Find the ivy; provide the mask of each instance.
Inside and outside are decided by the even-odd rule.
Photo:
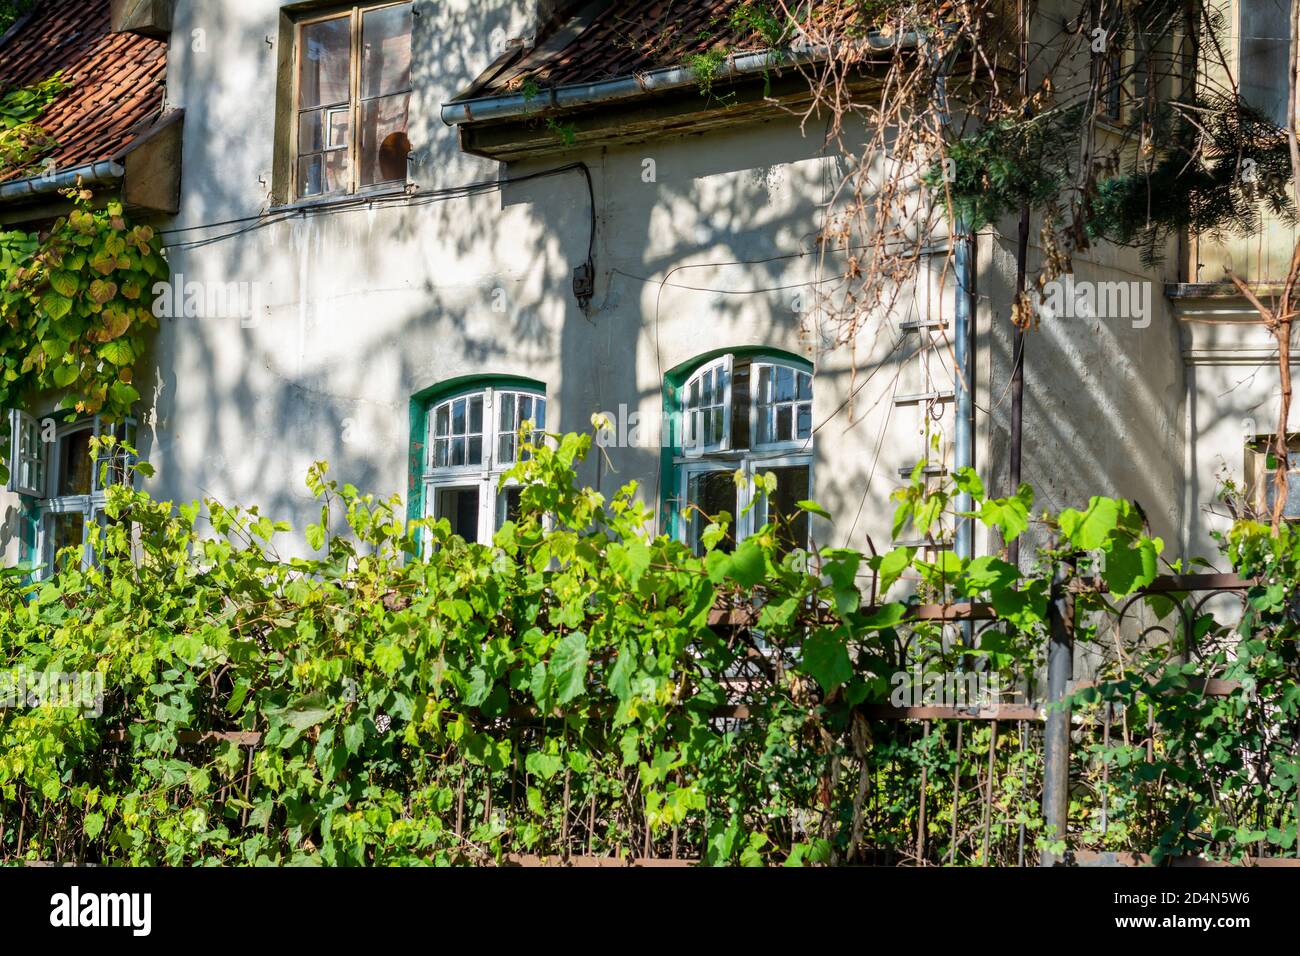
[[[0,407],[26,407],[38,393],[55,390],[62,394],[62,407],[115,420],[125,416],[140,397],[133,382],[135,366],[146,350],[148,330],[157,325],[152,309],[154,283],[168,279],[168,267],[162,255],[160,239],[150,226],[129,224],[119,201],[96,207],[90,190],[68,190],[74,209],[41,233],[14,231],[0,233]]]

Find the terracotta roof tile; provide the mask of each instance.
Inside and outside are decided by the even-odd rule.
[[[475,95],[485,96],[517,90],[527,79],[546,87],[597,81],[683,64],[692,56],[717,49],[730,53],[762,51],[767,45],[759,34],[733,22],[733,11],[747,4],[744,0],[611,0],[577,7],[571,18],[555,25],[548,35],[539,37],[537,46],[495,77],[475,83]],[[853,4],[834,2],[821,9],[843,24],[858,18]]]
[[[26,19],[16,24],[0,47],[0,89],[7,90],[35,83],[60,71],[72,87],[61,94],[36,121],[59,145],[48,156],[62,170],[119,156],[136,137],[142,125],[157,118],[163,106],[167,41],[111,31],[110,0],[43,0]]]

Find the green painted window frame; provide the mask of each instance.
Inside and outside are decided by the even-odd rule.
[[[480,392],[489,387],[497,391],[519,391],[532,393],[550,402],[545,383],[531,378],[505,374],[479,374],[454,378],[429,387],[411,396],[409,404],[407,515],[408,523],[422,520],[426,513],[425,490],[426,479],[425,466],[429,417],[438,405],[461,396]],[[417,531],[416,538],[417,547],[421,544],[422,534]]]
[[[723,450],[705,453],[688,462],[683,461],[684,387],[698,371],[726,356],[749,358],[752,363],[761,364],[765,361],[788,365],[817,378],[813,363],[798,355],[766,346],[738,346],[716,349],[696,356],[666,373],[662,385],[662,420],[669,433],[667,440],[661,442],[659,497],[660,528],[671,538],[685,542],[687,529],[682,514],[681,488],[684,474],[689,469],[699,470],[711,462],[720,467],[725,462],[736,461],[736,467],[742,467],[742,459],[778,464],[808,458],[811,487],[815,474],[815,453],[812,438],[805,452],[786,447],[773,449],[770,453],[754,454],[751,448],[741,451]],[[750,404],[752,409],[754,400],[751,382]]]

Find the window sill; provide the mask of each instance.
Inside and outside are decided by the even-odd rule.
[[[289,213],[324,208],[353,205],[364,205],[375,200],[387,200],[411,194],[419,188],[407,182],[398,182],[370,188],[353,193],[334,193],[326,195],[309,197],[282,204],[273,204],[268,211],[268,215]]]

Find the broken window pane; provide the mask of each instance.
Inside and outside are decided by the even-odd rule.
[[[407,133],[409,93],[401,93],[363,103],[361,111],[362,136],[360,154],[361,185],[371,185],[405,179],[407,174],[407,159],[410,149]]]
[[[735,481],[731,472],[720,470],[693,474],[687,484],[687,506],[693,506],[690,516],[690,544],[697,554],[704,550],[699,537],[712,521],[725,511],[731,516],[733,523],[728,532],[728,538],[718,545],[718,550],[730,551],[733,547],[734,521],[737,511],[737,497]]]
[[[89,449],[89,443],[92,433],[89,428],[83,428],[62,438],[60,443],[59,468],[56,497],[87,495],[91,493],[93,464]]]

